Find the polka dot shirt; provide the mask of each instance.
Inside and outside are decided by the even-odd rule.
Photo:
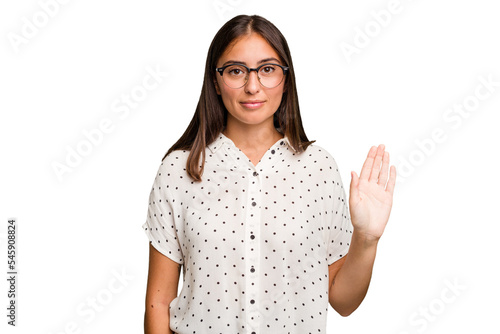
[[[172,151],[161,163],[150,192],[147,220],[142,226],[153,246],[160,252],[182,266],[183,280],[180,293],[170,304],[170,329],[178,334],[211,333],[325,333],[328,307],[328,266],[347,254],[353,230],[348,209],[346,196],[335,159],[324,149],[312,143],[302,154],[295,151],[285,136],[269,148],[255,167],[248,158],[228,137],[220,133],[216,140],[207,146],[205,168],[201,183],[192,181],[185,170],[189,151]]]

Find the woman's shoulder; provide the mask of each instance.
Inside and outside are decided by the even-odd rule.
[[[301,154],[308,160],[303,163],[308,166],[315,166],[315,170],[319,173],[314,174],[320,177],[322,177],[336,184],[341,184],[342,182],[340,170],[336,160],[333,155],[326,149],[322,146],[315,143],[309,145],[305,151]]]
[[[169,166],[174,166],[178,165],[183,162],[185,166],[185,164],[190,153],[190,151],[189,150],[185,150],[177,149],[179,150],[174,150],[165,155],[161,160],[162,164]]]
[[[190,152],[187,150],[174,150],[169,153],[163,157],[159,164],[157,173],[157,177],[160,178],[164,181],[168,179],[171,181],[178,178],[182,178],[187,175],[186,168],[186,163]]]
[[[302,154],[305,158],[318,162],[329,165],[334,165],[337,169],[337,164],[335,159],[333,155],[326,149],[323,146],[319,145],[315,142],[311,144],[310,144]]]

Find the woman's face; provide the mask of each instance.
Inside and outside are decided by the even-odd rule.
[[[267,88],[261,85],[255,71],[251,71],[247,82],[243,87],[235,89],[227,86],[220,75],[216,72],[216,87],[217,93],[221,96],[228,113],[227,125],[230,126],[238,125],[238,127],[251,125],[268,126],[274,128],[273,121],[273,115],[278,108],[281,102],[284,89],[284,79],[277,87],[271,88]],[[245,35],[239,38],[228,47],[217,62],[217,67],[221,67],[230,63],[242,63],[250,68],[255,68],[264,63],[274,63],[282,65],[278,55],[270,45],[259,35],[254,32],[249,35]]]

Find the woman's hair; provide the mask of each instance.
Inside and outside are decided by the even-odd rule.
[[[215,87],[217,62],[228,46],[239,37],[253,33],[257,33],[265,39],[278,54],[283,65],[290,68],[286,76],[284,85],[284,91],[280,105],[274,115],[274,126],[281,133],[287,136],[293,148],[298,152],[302,152],[315,141],[309,141],[303,128],[300,113],[293,66],[290,52],[286,40],[279,30],[269,21],[259,15],[239,15],[226,22],[216,34],[208,50],[202,89],[195,113],[188,127],[178,141],[170,148],[162,159],[175,150],[190,150],[186,166],[187,174],[196,181],[201,181],[201,175],[203,174],[205,158],[205,148],[214,141],[219,133],[223,131],[227,121],[227,111],[223,103],[221,96],[217,94]]]

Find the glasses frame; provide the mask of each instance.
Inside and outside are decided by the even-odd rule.
[[[255,71],[257,75],[260,85],[269,89],[274,88],[280,85],[287,74],[289,70],[289,67],[274,63],[265,63],[261,65],[256,68],[250,68],[247,66],[243,64],[239,63],[232,63],[219,68],[214,69],[220,74],[225,85],[233,89],[238,89],[244,87],[248,82],[249,76],[250,78],[251,71]],[[248,75],[244,83],[244,84],[239,87],[232,87],[228,85],[225,81],[223,77],[223,73],[226,68],[230,66],[234,66],[235,65],[241,66],[247,69],[248,73]],[[272,87],[268,87],[262,84],[261,79],[259,75],[259,70],[266,65],[272,65],[277,66],[281,68],[283,72],[283,77],[282,79],[276,86]]]

